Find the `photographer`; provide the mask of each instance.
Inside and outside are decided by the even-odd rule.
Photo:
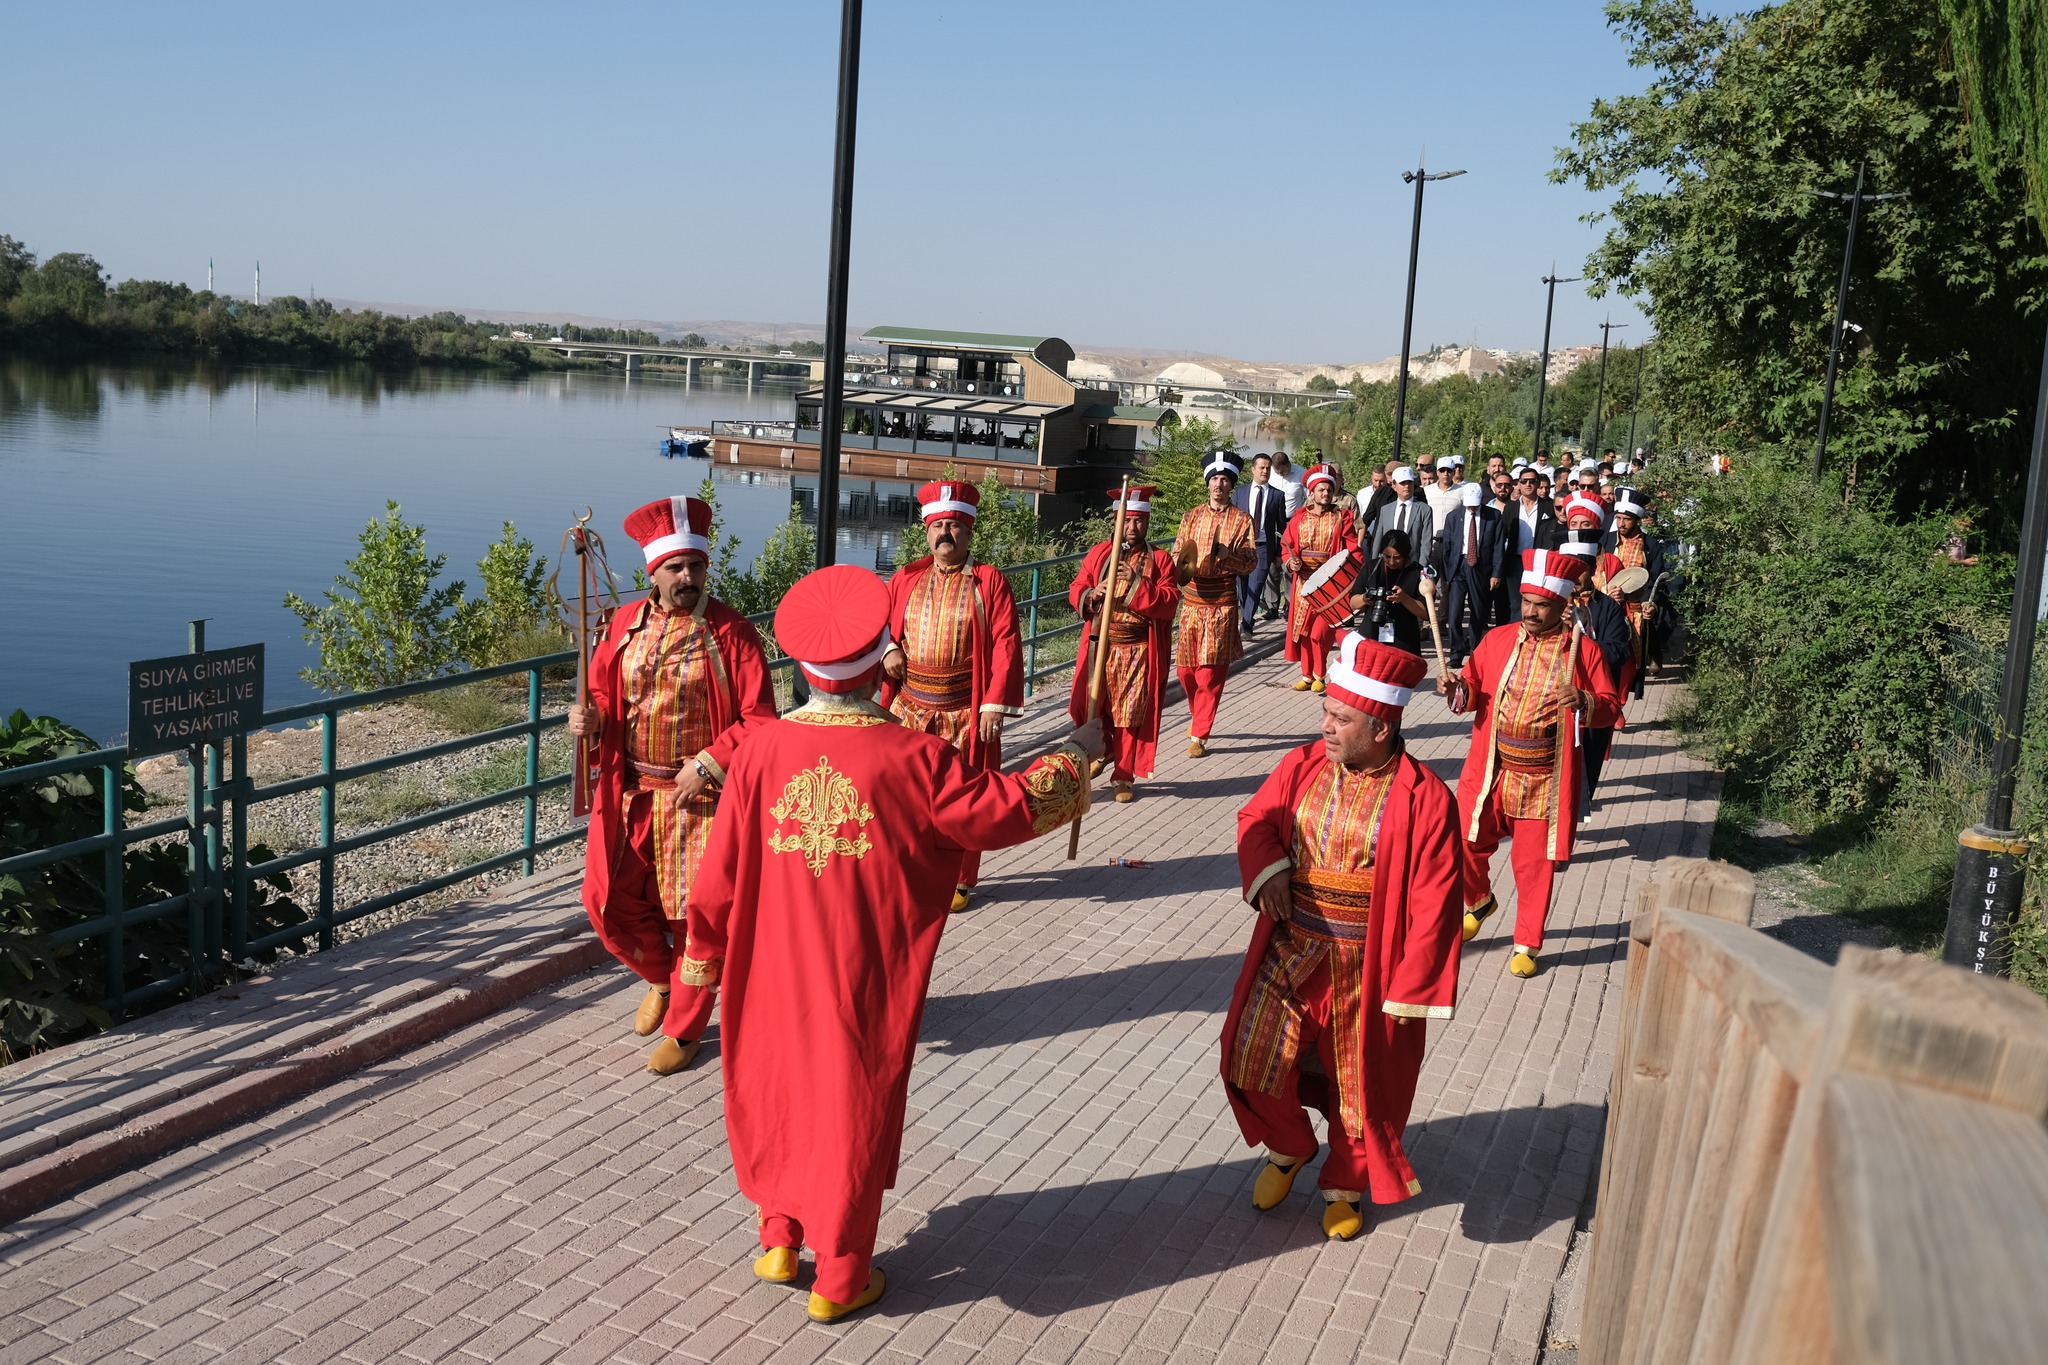
[[[1380,555],[1363,569],[1350,599],[1353,627],[1372,639],[1421,656],[1421,623],[1429,609],[1420,589],[1421,565],[1412,562],[1412,548],[1408,535],[1400,530],[1387,530],[1382,537]]]

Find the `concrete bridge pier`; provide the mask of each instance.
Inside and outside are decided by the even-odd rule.
[[[625,364],[625,369],[628,376],[638,372],[642,368],[643,356],[636,353],[628,353],[623,357]]]
[[[748,388],[750,392],[765,378],[765,361],[749,361],[747,371]]]
[[[698,357],[691,357],[686,360],[686,387],[692,385],[700,379],[703,360]]]

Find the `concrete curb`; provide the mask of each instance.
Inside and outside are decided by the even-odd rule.
[[[96,1131],[0,1173],[0,1227],[44,1208],[92,1181],[206,1135],[481,1018],[522,998],[612,960],[594,936],[553,942],[532,956],[501,962],[449,982],[426,997],[238,1073],[225,1080],[114,1127]]]

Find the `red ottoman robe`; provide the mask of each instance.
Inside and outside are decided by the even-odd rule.
[[[1087,807],[1087,758],[1067,745],[1014,774],[978,771],[942,739],[908,729],[872,703],[816,702],[749,734],[735,753],[687,915],[690,953],[679,989],[697,997],[700,1018],[717,988],[723,989],[721,1050],[728,1134],[740,1190],[766,1213],[799,1220],[806,1243],[822,1256],[860,1255],[872,1250],[883,1193],[896,1179],[910,1069],[933,963],[964,853],[1016,845],[1058,827]]]
[[[1111,758],[1130,760],[1129,769],[1135,778],[1150,778],[1153,773],[1168,662],[1173,646],[1174,618],[1180,598],[1172,555],[1164,549],[1146,549],[1150,561],[1145,576],[1134,587],[1118,611],[1130,613],[1151,622],[1151,637],[1146,650],[1146,685],[1150,709],[1129,730],[1129,754],[1120,753],[1115,739],[1106,732]],[[1088,691],[1092,668],[1096,616],[1084,620],[1068,709],[1077,726],[1088,719]],[[1069,590],[1070,604],[1077,613],[1084,595],[1102,582],[1108,571],[1109,540],[1091,548]],[[1103,702],[1105,715],[1115,682],[1106,673]]]
[[[1353,514],[1334,507],[1325,513],[1306,505],[1292,516],[1282,538],[1283,559],[1304,561],[1304,572],[1293,576],[1292,591],[1288,595],[1285,658],[1304,665],[1304,677],[1323,677],[1326,657],[1334,645],[1339,627],[1320,617],[1310,617],[1300,596],[1301,586],[1342,549],[1349,552],[1348,566],[1337,575],[1346,581],[1345,605],[1348,612],[1349,583],[1356,578],[1361,548]]]
[[[1466,694],[1476,704],[1472,735],[1458,784],[1458,805],[1466,821],[1463,836],[1469,842],[1479,841],[1481,824],[1498,779],[1499,760],[1493,734],[1493,707],[1505,680],[1503,675],[1516,652],[1522,629],[1520,623],[1509,623],[1490,629],[1465,664],[1463,678]],[[1573,686],[1593,697],[1588,713],[1579,723],[1560,726],[1556,784],[1545,848],[1549,859],[1560,863],[1569,859],[1584,773],[1580,728],[1613,728],[1621,717],[1622,699],[1602,654],[1592,637],[1580,634],[1572,671]]]
[[[1394,1204],[1421,1191],[1402,1144],[1425,1051],[1425,1019],[1451,1017],[1456,993],[1463,905],[1459,816],[1449,790],[1433,773],[1404,752],[1381,819],[1376,849],[1365,966],[1359,1072],[1364,1078],[1365,1133],[1354,1135],[1366,1145],[1372,1202]],[[1320,739],[1289,752],[1238,816],[1240,877],[1248,901],[1263,881],[1291,867],[1297,807],[1308,784],[1329,760]],[[1266,1141],[1263,1128],[1228,1078],[1235,1037],[1274,925],[1259,915],[1223,1030],[1220,1062],[1231,1107],[1250,1146]],[[1302,1076],[1301,1099],[1328,1114],[1337,1108],[1325,1077]]]
[[[587,681],[591,700],[605,717],[597,753],[598,773],[591,787],[591,806],[586,843],[586,868],[582,894],[587,912],[594,918],[602,914],[623,843],[626,701],[620,666],[622,652],[630,634],[640,626],[652,603],[647,598],[613,613],[605,639],[592,653]],[[754,625],[728,605],[705,595],[701,612],[717,648],[720,667],[714,669],[711,690],[715,739],[702,757],[715,776],[721,776],[745,730],[775,720],[776,712],[762,641]]]

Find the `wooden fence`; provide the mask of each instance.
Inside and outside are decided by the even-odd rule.
[[[1751,1365],[2048,1361],[2048,1003],[2017,986],[1920,959],[1848,947],[1833,969],[1747,927],[1755,891],[1747,873],[1702,859],[1664,861],[1637,906],[1589,1260],[1579,1349],[1587,1365],[1657,1362]]]

